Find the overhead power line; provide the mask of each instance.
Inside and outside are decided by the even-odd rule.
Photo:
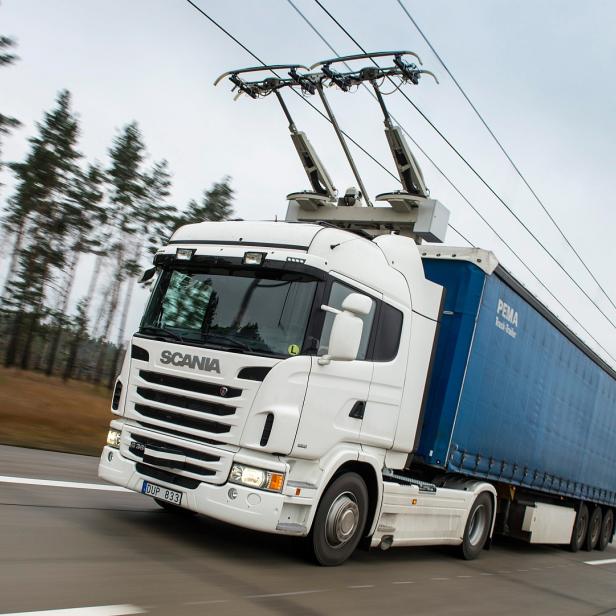
[[[521,259],[517,254],[474,207],[470,202],[428,156],[424,153],[427,158],[443,175],[460,195],[488,226],[520,262],[573,320],[607,355],[615,361],[616,360],[580,322],[576,318],[553,294]],[[255,54],[191,0],[185,0],[194,8],[227,36],[237,44],[259,63],[265,66],[265,63]],[[472,247],[476,246],[457,229],[453,225],[449,224],[451,229]],[[388,173],[398,181],[400,180],[379,161],[370,155],[369,157]],[[300,97],[323,117],[329,121],[329,119],[308,101],[304,97]],[[365,152],[364,148],[344,133],[355,145]],[[334,50],[335,55],[339,55]]]
[[[250,50],[240,41],[202,9],[192,0],[186,0],[190,5],[239,46],[261,65],[266,66],[264,61]],[[369,158],[397,181],[398,177],[379,161],[347,133],[343,131],[341,132],[360,150]],[[292,90],[302,100],[326,120],[331,123],[330,119],[306,98],[296,91]],[[278,72],[270,71],[278,77]]]
[[[616,359],[589,331],[553,293],[523,260],[503,237],[477,209],[458,187],[429,155],[396,118],[390,114],[392,118],[400,127],[406,135],[439,173],[493,233],[507,248],[515,258],[549,295],[592,340],[612,359],[616,361]],[[289,4],[309,27],[320,39],[336,57],[340,57],[339,53],[297,6],[292,0],[286,0]],[[450,224],[449,227],[471,246],[476,247],[471,241]],[[364,84],[366,90],[373,98],[377,97]]]
[[[430,119],[412,100],[401,88],[399,92],[430,126],[480,181],[497,199],[515,219],[537,243],[558,267],[584,295],[595,307],[606,320],[616,329],[616,324],[603,310],[599,305],[574,278],[571,274],[558,260],[545,245],[516,213],[512,209],[495,190],[453,144],[435,125]],[[363,53],[368,53],[365,49],[319,0],[313,0]],[[396,85],[391,77],[387,78],[395,85]],[[373,64],[378,65],[372,58]]]
[[[582,257],[573,245],[536,192],[530,184],[501,142],[497,137],[475,105],[460,84],[411,14],[405,5],[401,0],[396,0],[406,15],[428,46],[460,92],[513,168],[559,233],[569,247],[576,256],[586,271],[602,292],[612,306],[616,309],[616,304],[593,273]]]
[[[227,30],[196,4],[191,0],[186,0],[190,5],[222,32],[245,51],[261,65],[266,66],[266,63],[258,56],[249,49]],[[400,182],[398,177],[382,163],[371,154],[345,131],[341,131],[350,141],[376,164],[398,182]],[[294,90],[291,90],[296,94],[324,119],[331,123],[330,119],[308,100]],[[475,247],[463,234],[450,223],[449,227],[459,236],[472,247]],[[271,71],[277,76],[277,72]]]

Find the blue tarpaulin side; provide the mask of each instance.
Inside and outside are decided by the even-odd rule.
[[[484,272],[470,262],[437,260],[424,260],[423,263],[427,278],[443,286],[446,290],[436,352],[434,360],[424,418],[417,455],[427,463],[442,466],[446,464],[453,422],[457,408],[485,278]]]
[[[485,281],[483,292],[475,310],[476,325],[472,342],[467,344],[468,333],[462,328],[447,326],[447,319],[468,320],[470,314],[443,315],[443,325],[438,345],[434,375],[439,377],[431,381],[419,453],[425,462],[469,475],[531,487],[536,490],[616,505],[616,380],[589,357],[522,297],[495,274],[488,276],[478,268],[465,262],[425,260],[424,265],[427,277],[453,290],[457,296],[476,292],[476,280],[466,272],[468,267],[474,268]],[[461,346],[468,350],[464,363],[465,376],[461,384],[459,378],[461,359],[446,352],[456,346],[455,336],[462,337]],[[457,393],[460,399],[453,413],[450,401]]]

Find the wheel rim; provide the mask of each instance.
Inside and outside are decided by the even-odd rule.
[[[603,543],[607,544],[610,538],[613,531],[613,515],[611,511],[608,511],[605,516],[602,527],[602,539]]]
[[[330,547],[337,548],[347,543],[354,535],[359,523],[359,508],[353,494],[349,492],[345,492],[336,497],[330,507],[326,518],[325,527],[326,540]]]
[[[599,515],[595,515],[593,518],[590,530],[590,534],[591,542],[595,544],[599,537],[601,530],[601,520]]]
[[[488,515],[487,508],[484,504],[480,504],[475,510],[471,519],[468,537],[470,544],[474,546],[478,544],[483,537],[487,523]]]
[[[582,512],[582,515],[580,515],[577,530],[577,541],[581,544],[584,538],[587,531],[588,523],[588,516],[587,512]]]

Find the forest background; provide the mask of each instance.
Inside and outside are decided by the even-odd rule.
[[[70,91],[62,90],[34,128],[24,160],[4,161],[2,157],[2,139],[22,127],[20,119],[0,113],[0,169],[14,175],[10,194],[0,183],[0,242],[9,263],[0,287],[0,442],[96,454],[103,441],[111,389],[121,364],[130,332],[126,331],[131,305],[141,272],[151,262],[153,254],[179,226],[192,222],[225,220],[234,216],[233,193],[229,176],[221,178],[182,208],[170,202],[172,175],[166,159],[151,161],[137,120],[130,120],[112,136],[105,161],[88,160],[80,150],[81,130],[78,111],[73,109]],[[0,34],[0,70],[19,62],[16,42],[13,38]],[[77,270],[84,280],[84,265],[87,285],[76,285]]]

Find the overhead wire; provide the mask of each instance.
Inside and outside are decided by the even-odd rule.
[[[287,0],[288,3],[306,24],[320,39],[336,57],[341,57],[338,52],[320,32],[297,6],[292,0]],[[396,118],[392,115],[392,119],[398,123],[407,136],[440,173],[450,184],[455,190],[459,190],[457,188],[448,177],[428,155],[401,124],[397,122]],[[449,227],[471,247],[476,246],[463,234],[450,223]],[[377,100],[375,94],[364,84],[362,84],[366,91],[371,95],[373,99]],[[473,207],[471,203],[458,191],[461,197],[466,200],[471,207]],[[394,178],[399,182],[399,178]],[[350,67],[345,63],[348,68]],[[392,92],[386,94],[392,94]]]
[[[616,304],[593,273],[582,257],[564,232],[560,226],[519,168],[480,112],[465,91],[411,14],[405,5],[401,0],[396,0],[399,5],[439,62],[492,138],[509,162],[513,168],[559,233],[569,247],[576,256],[586,271],[613,307],[616,309]]]
[[[557,266],[594,306],[607,321],[616,329],[616,324],[603,310],[599,305],[575,279],[571,274],[558,260],[545,245],[528,226],[513,210],[495,190],[442,132],[435,125],[430,119],[412,100],[402,89],[400,93],[407,101],[471,171],[505,208],[543,250]],[[336,18],[319,0],[313,0],[363,53],[368,53],[365,49]],[[372,58],[373,65],[378,66],[377,62]],[[392,78],[388,77],[393,84]]]
[[[472,205],[464,195],[452,184],[452,185],[465,200],[507,247],[512,253],[533,276],[546,290],[552,297],[583,330],[611,359],[616,360],[598,341],[552,293],[532,271],[500,236]],[[267,66],[261,59],[191,0],[185,0],[195,9],[212,23],[216,27],[232,40],[258,62],[264,66]],[[371,155],[368,154],[371,159],[398,181],[400,180],[380,162]],[[475,247],[473,243],[459,231],[454,226],[450,225],[453,231],[457,234],[472,247]],[[324,118],[329,121],[329,119],[305,98],[298,94],[305,101]],[[366,154],[365,149],[352,139],[347,133],[342,133]],[[427,158],[434,164],[435,164],[429,157]],[[337,56],[340,55],[333,51]]]
[[[266,66],[265,62],[250,50],[226,29],[216,21],[192,0],[185,0],[189,4],[216,27],[232,40],[261,65]],[[384,171],[398,181],[398,177],[379,161],[354,139],[344,131],[341,131],[353,144]],[[331,123],[330,119],[306,98],[294,89],[291,90],[304,101],[315,111],[326,120]],[[271,71],[275,76],[280,77],[275,71]]]
[[[240,47],[261,65],[266,66],[266,63],[249,49],[227,30],[196,4],[191,0],[186,0],[191,6]],[[382,163],[371,154],[345,131],[340,131],[359,149],[383,170],[391,176],[395,181],[400,182],[399,178]],[[324,119],[331,123],[331,120],[307,99],[293,89],[292,91],[296,94]],[[449,227],[459,236],[472,247],[475,247],[470,240],[450,223]],[[277,76],[280,76],[274,71],[270,71]]]
[[[483,222],[507,248],[515,258],[549,295],[590,338],[612,359],[616,362],[616,359],[589,331],[552,292],[524,261],[504,238],[472,203],[432,158],[428,154],[397,119],[390,113],[391,117],[424,156]],[[336,57],[340,57],[339,53],[297,6],[292,0],[287,0],[288,3]],[[471,241],[450,224],[449,226],[471,246],[476,247]],[[376,99],[375,95],[366,85],[365,87],[369,94]]]

